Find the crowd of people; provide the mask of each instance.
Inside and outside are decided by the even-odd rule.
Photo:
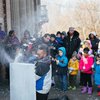
[[[14,30],[11,30],[8,35],[4,32],[0,30],[0,48],[3,48],[7,54],[11,59],[16,59],[16,54],[17,56],[20,51],[23,55],[21,59],[19,57],[19,62],[31,63],[35,63],[36,67],[36,88],[37,100],[47,100],[49,92],[51,87],[51,83],[56,88],[61,90],[62,91],[72,90],[76,90],[77,88],[77,81],[80,81],[79,87],[80,84],[82,87],[81,92],[82,94],[87,93],[91,95],[93,91],[93,85],[96,84],[97,86],[97,95],[100,96],[100,41],[95,32],[91,32],[86,40],[82,41],[79,36],[79,32],[76,31],[74,27],[70,27],[67,33],[65,31],[61,32],[59,30],[56,34],[52,34],[46,33],[43,37],[35,38],[31,37],[30,33],[27,29],[24,33],[23,37],[21,41],[18,39]],[[6,61],[6,64],[4,63],[0,60],[1,67],[5,64],[5,67],[10,62]],[[77,80],[77,76],[80,71],[80,80]],[[10,68],[8,67],[7,67],[7,71]],[[7,60],[6,57],[4,58]]]

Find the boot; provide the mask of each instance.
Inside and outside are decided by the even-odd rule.
[[[87,87],[83,87],[82,91],[81,92],[82,94],[87,92]]]
[[[92,87],[88,87],[88,94],[91,95],[92,95]]]
[[[99,93],[98,91],[97,96],[100,96],[100,92]]]

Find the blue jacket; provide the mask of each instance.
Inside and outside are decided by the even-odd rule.
[[[66,49],[63,47],[61,47],[57,50],[61,50],[63,53],[63,55],[61,56],[58,55],[57,58],[58,61],[59,59],[59,62],[57,66],[58,70],[58,74],[66,74],[67,70],[68,58],[67,60],[66,53]]]
[[[56,37],[56,40],[60,48],[63,44],[63,42],[62,38],[58,37]]]
[[[95,71],[94,75],[95,83],[96,85],[100,85],[100,64],[96,64],[95,62],[94,67]]]
[[[41,94],[47,94],[49,91],[51,87],[51,76],[52,78],[51,72],[50,61],[50,57],[48,56],[46,57],[42,58],[44,59],[39,59],[36,64],[36,91]]]
[[[61,50],[63,53],[63,55],[61,56],[58,55],[57,58],[58,61],[59,59],[59,63],[58,66],[61,67],[66,67],[68,63],[68,60],[66,56],[66,49],[63,47],[61,47],[57,50]]]

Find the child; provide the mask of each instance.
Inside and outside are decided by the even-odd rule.
[[[89,48],[89,50],[88,54],[92,56],[93,56],[92,53],[92,48],[91,50],[92,46],[90,40],[85,40],[85,41],[81,43],[81,46],[79,50],[78,55],[79,61],[81,58],[83,54],[84,56],[84,51],[83,53],[84,48]],[[80,86],[83,86],[83,81],[84,83],[83,78],[83,74],[84,73],[80,72]]]
[[[64,55],[66,55],[66,51],[64,47],[60,47],[58,50],[58,55],[56,59],[57,69],[57,74],[60,80],[60,84],[61,88],[60,86],[61,90],[66,91],[67,89],[67,68],[68,60],[66,56]]]
[[[92,48],[91,50],[92,46],[90,40],[84,40],[86,41],[82,42],[81,47],[79,49],[79,53],[83,53],[81,54],[85,53],[83,51],[84,48],[88,47],[89,48],[89,52],[88,52],[90,56],[92,53]]]
[[[62,37],[62,34],[59,30],[56,35],[56,40],[59,45],[59,47],[63,46],[63,41],[61,35]]]
[[[76,90],[76,80],[78,72],[79,63],[77,59],[77,52],[74,52],[71,59],[70,60],[68,64],[69,74],[69,86],[70,84],[69,89]]]
[[[52,86],[56,85],[55,84],[55,80],[54,79],[56,72],[56,64],[54,60],[52,59],[55,59],[57,54],[58,48],[58,43],[57,43],[55,34],[51,34],[50,41],[50,47],[49,45],[50,51],[51,60],[52,72]]]
[[[94,71],[95,69],[94,75],[95,83],[97,86],[97,90],[98,94],[96,95],[100,96],[100,54],[97,54],[96,60],[97,60],[94,64]]]
[[[90,40],[85,40],[84,43],[83,48],[89,47],[87,48],[89,48],[89,52],[88,52],[90,56],[93,52],[91,48],[92,48],[92,45]]]
[[[79,63],[79,68],[83,75],[82,77],[83,79],[83,88],[81,92],[82,93],[86,93],[87,91],[90,96],[92,93],[92,78],[91,80],[92,76],[91,78],[93,71],[92,72],[93,59],[94,58],[89,55],[89,48],[86,47],[86,49],[85,47],[83,51],[84,53]]]

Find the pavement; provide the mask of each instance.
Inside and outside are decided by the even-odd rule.
[[[52,87],[50,91],[48,100],[57,100],[54,98],[61,98],[61,97],[66,95],[67,97],[68,95],[69,100],[100,100],[100,96],[99,98],[97,95],[96,89],[95,88],[92,95],[82,94],[81,94],[80,90],[81,92],[81,88],[80,87],[75,90],[69,90],[65,92],[61,92],[63,91],[57,89],[53,87]],[[9,85],[7,81],[3,82],[0,82],[0,100],[10,100],[10,92]]]

